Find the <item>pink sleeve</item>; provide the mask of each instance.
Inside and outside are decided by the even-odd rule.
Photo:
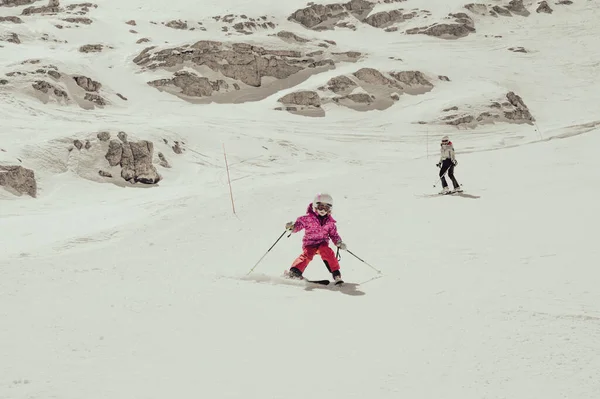
[[[333,242],[336,244],[342,240],[340,236],[337,231],[337,227],[335,223],[333,223],[330,228],[329,235]]]
[[[304,227],[303,217],[298,217],[294,224],[293,234],[294,233],[295,233],[302,230]]]

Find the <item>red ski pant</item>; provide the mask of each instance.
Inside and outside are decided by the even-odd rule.
[[[318,246],[312,246],[303,248],[303,253],[293,262],[292,267],[296,267],[298,269],[302,272],[304,272],[307,266],[312,260],[316,254],[320,255],[323,261],[325,261],[330,273],[340,269],[340,266],[334,252],[326,242]]]

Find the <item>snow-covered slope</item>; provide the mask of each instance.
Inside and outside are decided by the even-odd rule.
[[[519,14],[518,2],[465,8],[466,1],[380,2],[367,15],[400,9],[415,16],[377,28],[352,14],[330,24],[352,24],[322,31],[310,29],[288,17],[308,5],[300,1],[101,1],[96,6],[62,2],[59,12],[23,15],[24,8],[46,6],[45,2],[0,8],[0,39],[0,70],[0,167],[20,166],[35,172],[36,196],[16,195],[13,187],[0,193],[0,398],[151,398],[176,397],[255,398],[564,398],[593,399],[600,393],[600,300],[594,227],[600,223],[595,201],[600,123],[600,50],[598,46],[600,7],[593,1],[548,3],[553,13],[536,13],[539,3],[525,2],[528,17]],[[201,40],[250,44],[270,50],[322,51],[335,62],[279,80],[266,76],[257,88],[238,80],[241,87],[236,104],[211,98],[184,98],[146,83],[183,71],[226,81],[230,91],[235,79],[190,62],[152,70],[133,62],[148,45],[152,52],[178,48],[176,55]],[[342,276],[351,285],[341,290],[292,284],[280,277],[300,252],[300,234],[282,238],[250,275],[246,274],[283,232],[285,223],[303,214],[314,193],[330,191],[340,234],[352,252],[382,272],[381,276],[347,251],[341,253]],[[454,142],[459,162],[455,172],[466,196],[435,197],[439,141],[446,133]],[[128,165],[110,164],[114,151],[141,151],[151,141],[153,152],[141,155],[161,178],[157,184],[128,183],[120,175]],[[369,93],[388,105],[366,112],[326,86],[341,75],[359,85],[351,94]],[[279,110],[282,96],[301,91],[315,91],[322,102],[317,118]],[[437,23],[455,23],[462,18],[476,29],[454,39],[405,32]],[[419,71],[433,85],[425,91],[394,79],[400,71]],[[275,25],[242,34],[232,26],[251,18]],[[305,273],[311,279],[331,277],[317,256]],[[521,98],[532,118],[523,117],[506,96],[512,92]],[[281,30],[311,41],[301,45],[280,39]],[[236,214],[232,210],[223,150],[229,163]],[[488,14],[496,5],[511,8],[510,16]],[[173,20],[187,22],[188,29],[173,29],[162,24]],[[101,52],[80,52],[81,45],[103,44]],[[356,59],[333,55],[349,51],[362,54]],[[43,93],[39,79],[56,86]],[[471,115],[470,123],[446,124]],[[8,16],[20,17],[22,24],[1,19]]]

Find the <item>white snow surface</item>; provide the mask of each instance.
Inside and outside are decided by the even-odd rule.
[[[455,41],[385,31],[358,23],[358,29],[313,32],[285,19],[306,1],[214,1],[102,0],[88,16],[94,24],[58,31],[51,16],[32,16],[20,25],[0,24],[0,30],[19,33],[23,44],[2,43],[0,73],[7,73],[26,59],[36,58],[77,74],[87,72],[130,100],[104,109],[89,110],[39,102],[32,97],[0,87],[0,162],[35,169],[39,190],[37,199],[0,192],[0,399],[319,398],[510,399],[597,399],[600,395],[600,252],[597,242],[600,127],[600,8],[597,1],[576,0],[573,5],[551,5],[555,13],[506,18],[475,16],[477,32]],[[134,42],[144,35],[172,46],[204,39],[261,42],[271,31],[247,36],[225,36],[210,17],[229,13],[273,16],[281,28],[308,37],[335,40],[340,48],[368,53],[358,64],[344,64],[261,101],[238,104],[190,104],[145,84],[151,78],[131,61],[144,48]],[[271,110],[280,96],[300,88],[315,89],[332,77],[363,67],[422,71],[430,76],[445,75],[451,78],[424,95],[406,96],[386,111],[358,112],[329,103],[324,118],[310,118]],[[164,178],[155,188],[120,187],[86,179],[58,156],[74,138],[84,138],[106,129],[153,141],[174,166],[160,171]],[[352,252],[382,272],[381,276],[347,252],[341,253],[341,274],[355,289],[309,287],[280,278],[301,250],[301,234],[283,237],[250,275],[246,274],[283,232],[285,223],[301,216],[318,191],[331,192],[339,232]],[[523,98],[536,119],[536,125],[490,124],[471,129],[416,124],[419,120],[435,118],[447,106],[478,103],[513,90]],[[454,142],[459,162],[455,173],[466,193],[475,197],[424,197],[435,192],[439,139],[447,133]],[[406,26],[422,26],[451,12],[464,12],[465,0],[408,1],[397,7],[428,9],[433,16]],[[174,19],[204,21],[208,31],[180,31],[149,23]],[[310,279],[331,278],[317,255],[304,274]],[[115,47],[98,54],[81,54],[78,46],[97,42]],[[185,140],[188,151],[177,157],[161,140]],[[222,148],[227,151],[236,211],[233,215]],[[24,7],[0,7],[1,15],[18,15]],[[42,32],[68,43],[40,42]],[[506,50],[515,45],[532,50],[525,55]],[[138,35],[129,34],[129,19],[136,19]]]

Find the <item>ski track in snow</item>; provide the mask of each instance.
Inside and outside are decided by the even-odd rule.
[[[89,13],[92,25],[58,30],[56,16],[30,16],[24,24],[1,24],[2,31],[19,33],[22,45],[1,42],[0,74],[18,70],[22,61],[35,58],[69,72],[89,75],[128,98],[126,104],[93,111],[44,103],[0,85],[0,162],[34,168],[40,193],[36,199],[0,192],[0,399],[231,398],[305,399],[309,398],[538,399],[597,399],[600,391],[600,305],[597,233],[600,217],[597,208],[600,86],[598,80],[600,9],[595,1],[579,1],[569,6],[550,3],[554,13],[507,17],[474,16],[477,32],[457,41],[387,32],[358,23],[357,30],[310,31],[286,19],[306,1],[183,1],[168,3],[151,0],[105,0]],[[150,45],[171,46],[203,40],[262,41],[275,31],[258,32],[249,36],[228,36],[211,17],[226,14],[271,15],[281,29],[312,38],[334,40],[341,51],[362,51],[367,58],[317,75],[261,101],[238,104],[191,105],[146,85],[156,75],[140,72],[132,60],[144,47],[134,43],[139,37],[152,37]],[[306,118],[272,110],[281,96],[299,89],[313,90],[332,78],[364,67],[390,70],[420,70],[431,76],[448,75],[450,82],[437,81],[431,93],[415,96],[405,94],[390,110],[359,113],[327,103],[325,118]],[[347,288],[313,286],[280,277],[302,251],[300,235],[284,236],[250,275],[245,275],[282,233],[285,223],[303,214],[315,192],[331,191],[339,231],[350,250],[383,272],[382,276],[342,250],[341,269]],[[75,157],[65,152],[70,142],[103,130],[124,131],[135,138],[152,140],[173,164],[157,187],[138,189],[84,180]],[[493,124],[467,129],[416,123],[438,117],[444,107],[483,104],[512,90],[522,97],[536,119],[536,125]],[[454,172],[465,195],[424,197],[436,193],[439,138],[447,133],[455,144],[459,164]],[[377,5],[375,10],[427,8],[433,15],[407,21],[400,30],[431,24],[450,13],[465,12],[463,0],[410,1]],[[174,19],[204,22],[208,32],[172,30],[159,24]],[[318,255],[305,271],[308,279],[331,278]],[[115,47],[100,54],[79,54],[78,46],[98,42]],[[233,216],[223,158],[223,144],[228,156],[236,210]],[[186,154],[176,156],[162,140],[186,142]],[[0,16],[19,15],[24,7],[0,7]],[[40,42],[43,32],[68,43]],[[137,19],[139,35],[129,33],[129,19]],[[514,46],[526,47],[527,55],[506,50]]]

